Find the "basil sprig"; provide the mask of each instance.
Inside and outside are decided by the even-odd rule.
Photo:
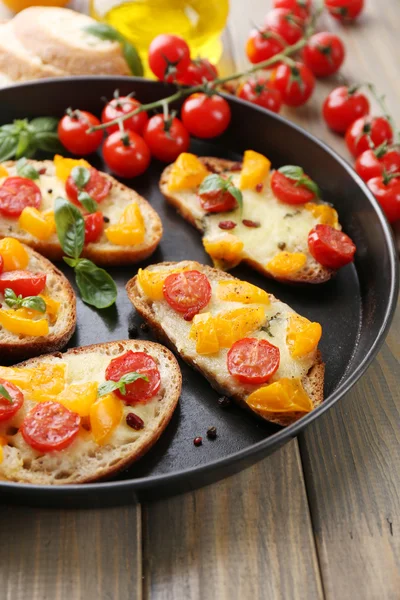
[[[202,194],[209,192],[217,191],[221,190],[223,192],[227,191],[236,199],[239,208],[241,214],[243,210],[243,198],[242,193],[232,182],[232,177],[224,178],[217,174],[211,174],[204,179],[199,188],[199,193]]]
[[[315,182],[305,175],[304,170],[298,166],[289,165],[281,167],[277,170],[287,177],[295,181],[296,181],[296,187],[301,186],[305,187],[311,191],[318,199],[321,196],[319,187]]]
[[[12,404],[13,402],[13,400],[11,396],[7,390],[4,386],[5,385],[0,384],[0,396],[4,397],[7,400]]]
[[[51,117],[40,117],[31,120],[25,119],[14,120],[12,123],[0,126],[0,162],[12,159],[19,159],[23,157],[31,158],[39,150],[55,153],[61,151],[62,147],[57,134],[58,119]]]
[[[32,164],[29,163],[25,157],[23,157],[17,161],[16,166],[17,174],[21,177],[27,178],[33,180],[39,180],[40,176],[39,172],[34,168]]]
[[[122,34],[110,25],[103,23],[95,23],[84,28],[84,31],[102,40],[115,41],[119,43],[125,59],[133,75],[139,76],[143,76],[144,72],[142,62],[136,49]]]
[[[65,254],[64,261],[75,270],[76,282],[83,301],[99,309],[107,308],[116,302],[117,290],[115,282],[105,270],[98,267],[91,261],[80,257],[84,246],[85,236],[85,223],[82,215],[77,207],[63,198],[55,199],[54,211],[57,233],[62,248]]]
[[[84,189],[88,183],[90,179],[90,171],[86,167],[79,166],[72,168],[71,175],[78,189],[78,200],[89,213],[95,213],[98,209],[98,204],[92,198]]]
[[[4,292],[4,300],[7,305],[11,308],[16,309],[21,308],[25,308],[35,310],[42,313],[46,313],[46,304],[43,298],[36,296],[30,296],[24,297],[21,295],[16,295],[14,291],[10,288],[6,288]]]
[[[107,381],[102,384],[98,387],[98,397],[106,395],[116,390],[120,391],[124,396],[126,393],[126,385],[133,383],[137,380],[141,379],[147,382],[149,381],[148,376],[135,372],[131,372],[122,376],[119,381]]]

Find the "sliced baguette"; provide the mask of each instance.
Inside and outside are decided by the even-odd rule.
[[[162,173],[160,181],[160,189],[169,204],[173,205],[186,221],[190,223],[201,232],[205,233],[207,224],[206,213],[201,208],[196,196],[196,190],[192,190],[192,194],[184,194],[174,193],[169,190],[168,184],[171,171],[173,165],[169,165]],[[257,260],[246,254],[242,260],[267,277],[274,278],[284,282],[307,283],[317,284],[322,283],[330,279],[334,273],[332,270],[324,267],[315,261],[310,254],[305,239],[304,251],[307,255],[307,262],[303,269],[287,277],[275,277],[270,273],[266,267],[266,261]],[[219,158],[207,157],[199,157],[200,160],[211,173],[225,173],[229,175],[237,175],[241,168],[241,163]],[[226,212],[221,216],[221,220],[229,219],[230,217]],[[288,212],[292,209],[298,209],[298,206],[292,207],[287,205]],[[307,213],[307,218],[310,219],[310,213],[305,209],[301,209]],[[244,214],[246,218],[252,218],[247,216],[244,208]],[[235,234],[235,230],[224,233],[231,233]],[[314,224],[318,224],[317,219]],[[275,251],[278,252],[278,246]],[[253,232],[258,230],[252,229]]]
[[[27,246],[25,246],[31,259],[26,270],[36,273],[43,273],[47,274],[45,293],[55,300],[61,303],[56,322],[49,325],[49,335],[38,337],[18,335],[10,332],[0,326],[0,353],[4,361],[10,362],[62,349],[72,337],[76,327],[76,301],[74,291],[65,276],[48,260]],[[0,293],[1,302],[3,297]]]
[[[128,406],[123,403],[123,415],[120,423],[104,445],[98,445],[93,439],[91,433],[83,429],[71,445],[63,451],[41,454],[33,450],[24,440],[19,432],[7,436],[7,431],[19,429],[25,416],[36,403],[26,393],[24,404],[16,416],[5,424],[0,423],[0,435],[5,435],[9,444],[3,447],[3,461],[0,465],[0,478],[37,485],[58,485],[83,483],[111,477],[143,456],[157,441],[169,422],[177,405],[180,396],[182,380],[178,364],[172,353],[161,345],[146,341],[127,340],[106,343],[73,349],[63,354],[46,355],[21,363],[17,367],[33,368],[39,364],[67,362],[67,384],[91,381],[104,382],[104,373],[107,366],[112,359],[130,350],[134,352],[147,352],[157,362],[161,377],[161,386],[160,391],[155,398],[146,404],[141,403],[134,406]],[[126,415],[132,412],[144,420],[145,427],[137,432],[126,424]]]
[[[65,8],[33,6],[22,11],[13,18],[13,28],[18,39],[29,52],[39,57],[43,63],[71,75],[105,74],[116,75],[130,75],[131,73],[125,60],[119,43],[102,39],[84,31],[87,26],[96,24],[95,20],[86,15]]]
[[[144,260],[154,252],[162,237],[162,223],[157,213],[146,200],[134,191],[107,174],[102,174],[112,182],[112,188],[108,197],[100,203],[99,208],[110,220],[109,224],[115,224],[128,204],[137,202],[143,215],[146,228],[145,239],[141,244],[129,246],[119,246],[110,243],[104,234],[98,242],[85,245],[82,256],[94,261],[96,264],[105,266],[130,264]],[[62,250],[56,232],[48,240],[42,241],[18,227],[18,220],[0,216],[0,238],[10,235],[35,249],[52,260],[61,260],[64,254]],[[56,177],[54,163],[50,161],[38,161],[30,160],[29,162],[39,171],[45,169],[47,173],[40,175],[40,179],[36,181],[42,192],[42,210],[52,210],[57,196],[66,197],[64,183]],[[10,161],[3,164],[11,177],[16,174],[16,162]]]
[[[195,352],[190,352],[182,348],[183,340],[179,338],[179,321],[183,321],[183,317],[176,314],[177,318],[176,325],[172,331],[166,331],[166,320],[160,320],[155,312],[154,303],[146,296],[138,283],[137,275],[128,282],[126,287],[129,298],[135,308],[155,332],[159,340],[165,343],[181,356],[188,364],[200,372],[210,383],[212,387],[222,394],[231,397],[241,406],[253,412],[245,400],[251,389],[244,390],[242,386],[237,386],[231,377],[226,378],[222,370],[215,372],[211,366],[211,360],[205,361],[200,366],[199,355]],[[318,350],[308,371],[302,379],[302,383],[315,408],[323,402],[324,373],[325,367],[320,353]],[[231,275],[217,269],[202,265],[193,261],[183,261],[179,263],[162,263],[149,267],[156,270],[161,268],[170,269],[186,267],[197,270],[205,274],[212,283],[228,279],[239,281]],[[294,412],[274,413],[266,415],[259,415],[267,420],[282,426],[286,426],[298,420],[304,413]],[[270,294],[271,301],[277,300]]]

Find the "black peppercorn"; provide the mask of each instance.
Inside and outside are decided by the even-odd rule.
[[[230,406],[231,404],[231,399],[225,396],[223,396],[218,399],[218,405],[222,408],[226,408]]]
[[[108,217],[104,215],[103,216],[103,220],[105,223],[109,223],[110,221],[109,217]]]
[[[140,329],[144,332],[148,332],[149,330],[149,325],[148,327],[147,323],[143,323],[140,325]]]
[[[136,338],[138,335],[138,329],[136,325],[131,325],[128,330],[130,339],[131,338]]]
[[[217,436],[217,430],[215,426],[211,426],[213,427],[209,427],[207,431],[207,437],[212,440],[215,440]]]

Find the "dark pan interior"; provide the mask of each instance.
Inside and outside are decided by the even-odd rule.
[[[324,326],[321,348],[326,367],[325,391],[326,399],[324,405],[297,424],[285,430],[260,420],[234,406],[223,410],[217,403],[218,396],[203,378],[181,362],[183,377],[183,390],[180,404],[169,426],[156,446],[140,461],[112,482],[64,488],[38,488],[18,484],[0,483],[0,500],[50,505],[83,506],[120,503],[140,498],[154,498],[166,493],[175,493],[212,482],[255,462],[289,440],[305,425],[338,399],[357,379],[375,354],[390,323],[397,292],[396,258],[389,228],[367,190],[347,164],[322,144],[285,120],[236,100],[231,100],[232,124],[224,136],[210,142],[193,141],[191,149],[194,153],[238,160],[245,149],[250,148],[266,154],[276,167],[285,164],[300,164],[322,189],[324,199],[333,203],[338,210],[344,229],[355,241],[358,249],[356,263],[341,270],[336,278],[324,285],[304,287],[283,285],[263,278],[247,267],[236,268],[234,274],[268,290],[310,319],[318,321]],[[151,339],[151,335],[140,328],[141,322],[127,298],[124,287],[140,266],[164,260],[195,259],[204,263],[210,262],[202,247],[200,235],[166,204],[158,188],[158,180],[163,166],[155,161],[149,171],[129,184],[150,201],[161,216],[165,232],[160,247],[153,256],[141,265],[110,270],[120,289],[117,305],[103,312],[92,310],[78,299],[78,329],[70,343],[70,347],[134,337]],[[111,97],[116,87],[123,95],[134,90],[143,103],[165,96],[169,89],[162,84],[139,80],[95,77],[52,81],[26,85],[0,91],[0,123],[7,123],[13,119],[43,115],[61,116],[67,107],[87,109],[99,114],[103,105],[101,97]],[[217,428],[218,436],[215,441],[207,440],[206,431],[211,425]],[[193,446],[193,437],[203,435],[203,446]],[[99,168],[103,168],[101,157],[92,162]],[[64,264],[63,269],[69,277],[71,272]]]

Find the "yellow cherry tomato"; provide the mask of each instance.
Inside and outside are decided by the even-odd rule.
[[[251,150],[246,150],[244,154],[243,164],[239,184],[240,189],[254,189],[259,184],[263,183],[270,171],[271,163],[266,157],[261,154]]]
[[[145,233],[145,226],[143,216],[137,203],[132,203],[126,207],[120,219],[118,224],[109,226],[105,231],[107,239],[112,243],[116,245],[135,245],[140,244],[144,241]]]
[[[37,337],[46,336],[49,332],[49,324],[47,319],[33,320],[30,318],[26,318],[24,309],[12,310],[6,310],[0,309],[0,325],[8,331],[17,335],[23,335]],[[24,311],[21,313],[18,311],[20,310]]]
[[[179,273],[188,270],[189,266],[184,268],[169,270],[165,269],[160,271],[145,269],[139,269],[137,276],[138,282],[146,295],[152,300],[164,300],[163,289],[164,281],[171,273]]]
[[[61,181],[66,182],[73,168],[77,166],[81,166],[90,169],[91,165],[87,161],[83,159],[77,159],[65,158],[59,155],[54,155],[54,162],[56,173],[56,175]]]
[[[313,409],[313,404],[311,400],[308,396],[299,378],[290,379],[288,378],[282,378],[274,383],[261,387],[249,395],[246,400],[248,405],[262,416],[266,416],[270,413],[300,412],[307,413]]]
[[[89,417],[91,407],[97,399],[98,384],[95,382],[88,382],[90,383],[77,384],[73,384],[66,387],[57,395],[45,393],[39,389],[32,391],[32,398],[38,402],[45,402],[49,401],[58,402],[73,412],[75,412],[82,417]]]
[[[301,358],[315,350],[322,336],[322,328],[320,324],[315,322],[311,322],[307,319],[298,315],[292,315],[289,320],[286,340],[289,347],[291,356],[294,358]]]
[[[206,251],[211,257],[215,265],[220,267],[227,266],[232,267],[237,265],[241,261],[244,244],[238,237],[228,233],[225,237],[212,241],[205,238],[203,240],[203,244]]]
[[[306,203],[304,206],[307,210],[311,212],[314,217],[319,219],[320,224],[326,224],[336,228],[338,227],[338,214],[335,209],[325,204]]]
[[[219,351],[220,347],[214,319],[210,313],[202,313],[194,316],[190,332],[189,337],[196,340],[196,351],[198,354],[205,355],[214,354]]]
[[[209,172],[200,160],[195,155],[188,153],[181,153],[171,168],[170,175],[169,173],[168,187],[170,191],[175,191],[194,188],[200,185]]]
[[[246,304],[253,304],[253,303],[269,305],[270,301],[268,293],[260,288],[244,281],[227,280],[218,282],[217,292],[217,296],[220,300],[232,302],[238,302]]]
[[[0,254],[4,260],[3,271],[24,270],[28,266],[29,260],[29,254],[25,247],[17,240],[13,238],[7,237],[0,240]]]
[[[262,306],[257,307],[250,307],[234,309],[234,310],[219,314],[214,317],[217,335],[220,346],[224,348],[229,348],[237,341],[245,337],[249,334],[259,329],[266,319],[265,310]]]
[[[49,216],[46,218],[43,213],[42,213],[33,207],[25,207],[23,210],[19,218],[19,227],[33,236],[41,240],[47,240],[54,233],[55,225],[53,226]],[[53,216],[53,222],[54,220],[54,214]]]
[[[98,399],[90,408],[90,423],[93,437],[96,442],[100,445],[104,444],[121,421],[123,412],[122,403],[114,394],[109,394]]]
[[[0,378],[4,379],[12,383],[27,393],[31,393],[39,388],[42,393],[46,393],[54,395],[59,394],[63,390],[65,385],[66,367],[66,363],[41,363],[34,368],[0,367]]]
[[[275,277],[287,277],[299,271],[305,266],[307,259],[306,255],[302,253],[279,252],[266,266],[267,270]]]

